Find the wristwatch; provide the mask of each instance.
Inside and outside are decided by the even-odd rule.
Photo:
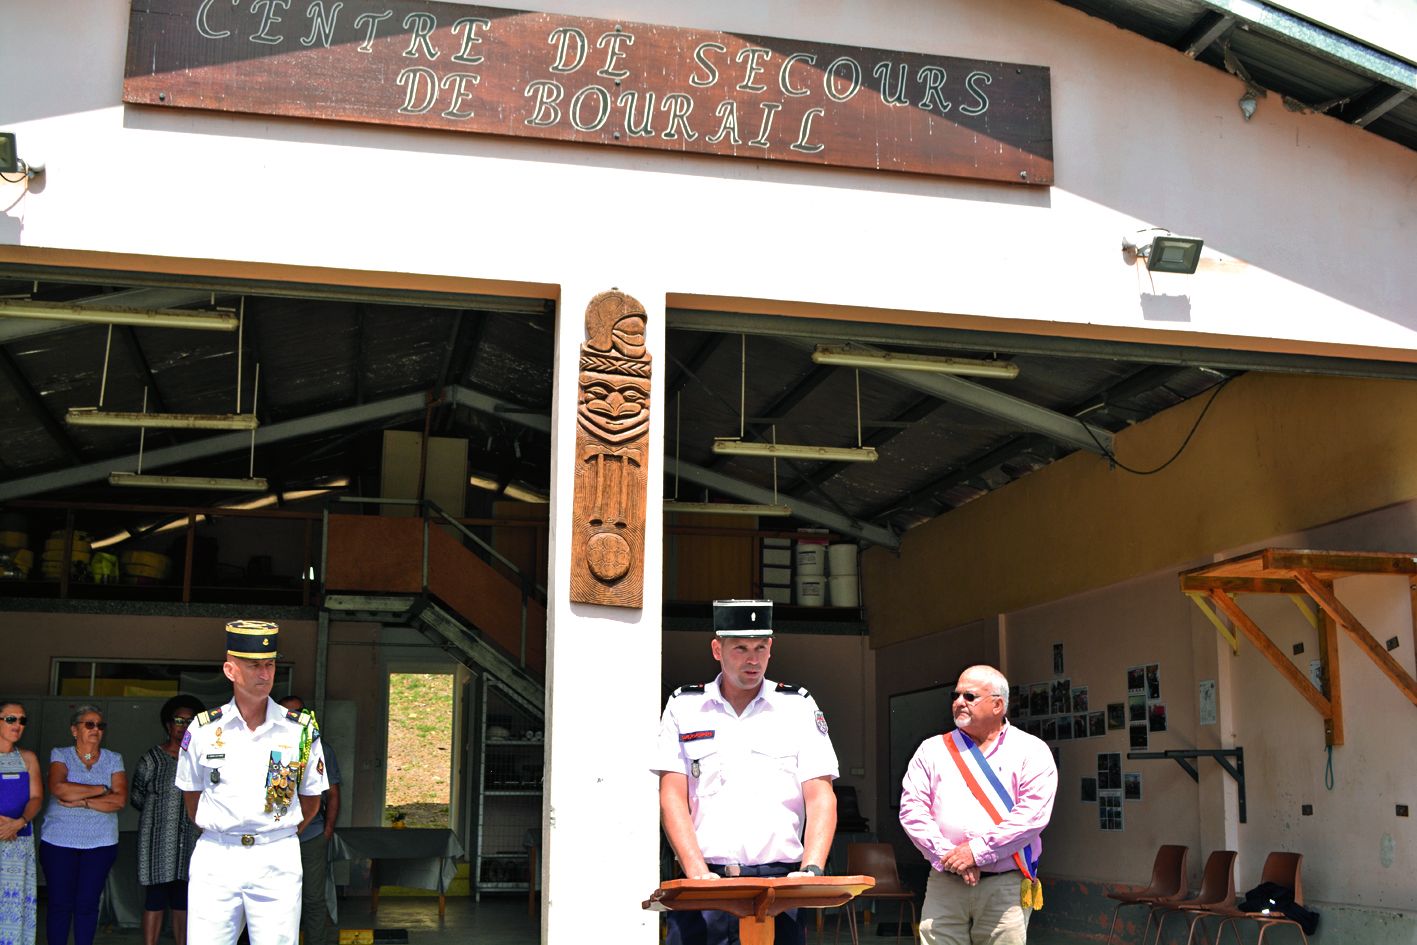
[[[820,876],[824,875],[824,871],[822,867],[816,864],[804,864],[806,863],[800,865],[800,871],[812,874],[814,876]]]

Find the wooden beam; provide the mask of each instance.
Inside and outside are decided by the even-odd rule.
[[[1310,625],[1316,630],[1320,629],[1319,613],[1315,608],[1310,606],[1307,596],[1300,593],[1288,594],[1289,598]]]
[[[1332,708],[1330,702],[1290,660],[1278,648],[1232,598],[1222,592],[1211,592],[1211,599],[1245,635],[1260,652],[1282,675],[1286,677],[1303,698],[1310,703],[1326,722],[1332,718]]]
[[[1284,594],[1304,594],[1304,589],[1294,580],[1275,578],[1209,576],[1197,574],[1182,574],[1181,579],[1181,590],[1186,593],[1195,592],[1207,593],[1215,591],[1226,593]]]
[[[1343,572],[1350,574],[1364,573],[1375,574],[1417,574],[1417,556],[1406,554],[1371,552],[1325,552],[1295,549],[1266,549],[1263,553],[1263,568],[1268,571],[1278,570]]]
[[[1317,616],[1320,623],[1319,641],[1320,657],[1323,667],[1326,694],[1332,708],[1332,714],[1325,726],[1326,744],[1330,746],[1340,746],[1344,744],[1344,728],[1341,689],[1341,677],[1336,624],[1328,614],[1322,612]]]
[[[1379,642],[1336,597],[1331,590],[1310,571],[1295,570],[1295,577],[1305,588],[1318,605],[1339,624],[1397,686],[1404,696],[1417,706],[1417,681],[1400,666]]]
[[[1208,603],[1208,595],[1198,591],[1188,591],[1186,594],[1201,611],[1209,621],[1229,644],[1233,652],[1238,654],[1239,648],[1238,638],[1232,630],[1223,623]]]

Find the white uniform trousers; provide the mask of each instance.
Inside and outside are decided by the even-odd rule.
[[[271,842],[245,846],[204,835],[197,843],[190,861],[188,895],[188,941],[205,945],[235,945],[243,926],[249,927],[251,945],[294,945],[298,942],[303,880],[299,841],[293,830],[290,835]]]

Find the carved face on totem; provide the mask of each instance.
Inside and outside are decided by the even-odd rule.
[[[619,443],[645,434],[648,428],[650,388],[649,361],[645,343],[645,313],[632,298],[618,294],[609,300],[611,304],[593,305],[587,315],[587,342],[583,345],[579,381],[578,422],[586,432],[609,443]]]

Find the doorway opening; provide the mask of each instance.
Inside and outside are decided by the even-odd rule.
[[[452,787],[454,764],[455,675],[451,673],[413,673],[391,672],[388,678],[388,717],[384,821],[392,826],[402,825],[408,828],[448,828],[452,826]]]

